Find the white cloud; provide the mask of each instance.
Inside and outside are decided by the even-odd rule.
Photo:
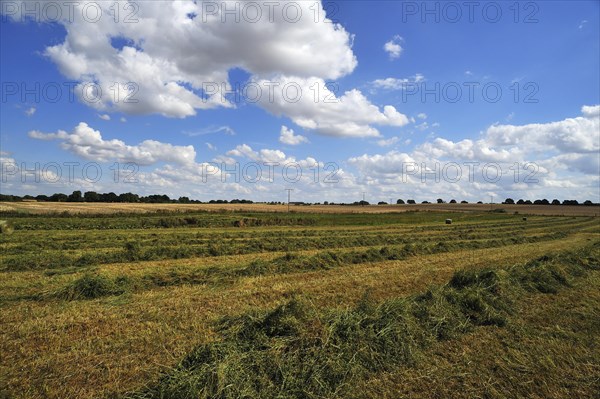
[[[517,146],[524,150],[539,152],[550,150],[561,152],[569,152],[580,153],[597,152],[600,148],[600,106],[584,106],[581,111],[583,116],[565,119],[561,121],[541,124],[537,123],[519,126],[511,125],[494,125],[488,128],[486,132],[487,141],[492,145],[503,146]]]
[[[600,106],[587,106],[582,108],[582,116],[555,122],[517,126],[509,125],[492,125],[485,131],[480,139],[464,139],[459,141],[437,138],[425,142],[409,152],[390,151],[384,154],[366,154],[348,159],[348,163],[359,170],[357,181],[368,184],[372,191],[384,192],[402,186],[403,191],[414,197],[428,199],[451,196],[469,199],[479,199],[480,193],[531,199],[549,197],[591,199],[599,200],[597,190],[600,171]],[[457,183],[435,177],[443,166],[453,163],[461,165],[462,179]],[[499,165],[503,173],[497,182],[485,180],[482,175],[482,167],[487,164]],[[469,181],[467,162],[475,166],[475,182]],[[519,165],[520,171],[516,172],[515,165]],[[524,165],[530,165],[530,169],[524,169]],[[424,183],[422,172],[426,172]]]
[[[99,114],[98,117],[103,120],[108,121],[112,120],[111,119],[110,115],[106,114]]]
[[[35,107],[31,107],[25,110],[25,115],[29,117],[33,116],[35,114],[36,110],[36,108]]]
[[[417,116],[417,118],[425,120],[423,119],[427,119],[427,114],[425,113],[419,113]]]
[[[289,117],[300,127],[327,135],[349,137],[375,137],[380,134],[373,125],[402,126],[407,118],[391,106],[385,106],[382,111],[370,103],[359,90],[349,90],[339,96],[325,88],[325,80],[338,79],[353,72],[358,62],[352,50],[353,37],[340,25],[325,18],[314,19],[315,4],[308,2],[290,2],[298,11],[299,19],[292,21],[281,12],[273,12],[270,4],[258,2],[261,17],[254,21],[221,12],[228,2],[189,1],[141,2],[135,16],[140,23],[126,23],[123,18],[116,24],[113,18],[102,18],[95,24],[82,19],[84,2],[63,5],[63,15],[75,15],[73,22],[61,21],[67,33],[64,42],[46,48],[45,55],[56,64],[64,76],[80,82],[75,91],[82,101],[101,112],[122,112],[128,114],[154,114],[182,118],[197,114],[197,110],[237,106],[225,97],[225,93],[240,90],[230,86],[229,70],[240,68],[252,75],[252,81],[279,85],[273,102],[265,93],[256,104],[275,114]],[[303,100],[297,103],[288,102],[282,89],[291,83],[301,87]],[[103,15],[112,15],[112,3],[94,2],[94,7],[101,6]],[[402,38],[395,36],[388,47],[392,56],[399,54],[398,43]],[[98,85],[103,95],[99,97],[96,89]]]
[[[412,77],[406,78],[394,78],[390,77],[383,79],[378,79],[372,82],[372,84],[375,88],[389,90],[399,90],[425,81],[425,78],[422,74],[418,73]]]
[[[597,105],[593,106],[583,106],[581,110],[582,114],[587,118],[599,118],[600,116],[600,105]]]
[[[241,144],[234,149],[227,152],[226,155],[231,156],[245,158],[258,162],[277,163],[282,164],[291,162],[295,161],[292,159],[287,157],[286,154],[279,150],[267,149],[262,149],[258,152],[253,150],[249,145],[245,144]]]
[[[403,50],[401,43],[403,42],[403,38],[401,36],[397,35],[396,35],[389,41],[384,44],[384,49],[389,55],[390,59],[394,59],[399,58]]]
[[[85,159],[101,162],[117,161],[122,162],[132,162],[142,165],[148,165],[160,162],[172,162],[180,165],[193,164],[196,154],[193,146],[177,146],[152,140],[145,140],[137,145],[128,145],[119,139],[104,140],[100,132],[93,129],[82,121],[71,133],[61,130],[55,133],[43,133],[35,130],[29,132],[29,137],[41,140],[60,140],[62,148]]]
[[[302,143],[308,143],[308,139],[301,135],[295,135],[293,130],[286,127],[287,126],[281,126],[279,141],[284,144],[291,145],[298,145]]]
[[[105,94],[99,101],[87,104],[101,110],[113,109],[132,114],[147,114],[156,113],[171,117],[186,117],[196,114],[196,110],[232,106],[223,96],[223,92],[231,88],[228,82],[228,70],[239,68],[263,79],[278,75],[307,77],[316,76],[325,79],[337,79],[352,72],[358,63],[351,48],[352,36],[340,25],[326,18],[315,19],[315,4],[308,2],[294,2],[287,13],[282,12],[282,6],[258,2],[260,17],[256,21],[244,15],[236,21],[236,15],[224,13],[225,8],[231,9],[232,4],[224,2],[200,1],[140,2],[135,17],[140,23],[129,23],[122,17],[117,24],[113,18],[102,18],[96,23],[85,22],[83,9],[90,2],[60,3],[63,16],[75,15],[73,22],[61,21],[67,32],[64,42],[46,48],[45,53],[67,78],[80,81],[79,92],[85,83],[97,82]],[[112,15],[112,3],[96,2],[93,7],[101,7],[103,16]],[[123,39],[125,46],[113,46],[113,38]],[[119,101],[115,101],[115,83],[119,83]],[[16,4],[19,11],[33,5]],[[22,15],[11,15],[16,20],[21,20]],[[326,15],[319,2],[320,15]],[[208,88],[205,83],[216,83]],[[132,81],[134,86],[125,86]]]
[[[329,89],[323,79],[318,78],[280,77],[278,80],[283,87],[295,87],[294,91],[288,89],[287,98],[284,90],[274,90],[272,99],[267,95],[261,96],[259,100],[260,105],[275,115],[286,115],[296,124],[302,128],[326,135],[340,137],[380,137],[379,131],[370,125],[395,126],[405,126],[408,122],[408,118],[399,112],[392,105],[387,105],[381,110],[370,102],[359,90],[355,89],[347,91],[339,97]],[[261,80],[256,83],[264,88],[263,92],[268,93],[270,81]]]
[[[214,151],[216,150],[216,147],[212,144],[208,142],[205,143],[205,144],[209,150]]]
[[[121,123],[126,123],[127,121],[128,120],[124,117],[121,117],[120,120]]]

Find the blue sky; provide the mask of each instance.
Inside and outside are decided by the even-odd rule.
[[[404,197],[430,201],[441,196],[473,201],[490,197],[599,199],[598,178],[600,79],[600,5],[599,1],[479,2],[470,19],[465,2],[282,2],[269,22],[264,6],[261,19],[251,22],[243,12],[244,3],[230,2],[228,6],[240,5],[239,20],[218,14],[226,4],[216,1],[217,12],[201,3],[139,2],[92,3],[104,12],[98,22],[82,17],[84,3],[74,10],[73,21],[65,21],[68,11],[62,9],[63,20],[56,22],[41,2],[3,2],[1,30],[1,72],[2,92],[0,138],[3,167],[2,194],[47,194],[77,190],[158,193],[202,199],[243,197],[255,200],[284,200],[284,187],[293,187],[300,201],[354,201],[365,190],[372,202]],[[302,101],[291,102],[277,89],[273,103],[266,100],[265,89],[258,103],[211,95],[201,89],[209,82],[249,88],[249,81],[301,87]],[[504,172],[502,180],[476,179],[423,179],[420,172],[456,163],[468,175],[464,162],[493,164]],[[299,164],[304,176],[298,181],[247,181],[241,171],[250,162],[278,162],[277,174],[289,163]],[[98,182],[79,174],[69,182],[64,162],[97,163],[104,174]],[[64,169],[60,180],[43,175],[36,183],[32,175],[23,179],[23,167],[33,169],[36,162],[43,166],[55,161]],[[139,164],[135,183],[114,182],[111,167],[115,162]],[[138,103],[115,102],[108,88],[134,81]],[[104,88],[101,100],[93,105],[79,96],[86,81]],[[515,180],[511,166],[535,164],[535,182]],[[313,164],[322,171],[329,162],[338,170],[334,184],[312,176]],[[200,173],[210,167],[232,170],[239,164],[239,183],[231,175],[223,183],[220,171],[212,170],[206,180]],[[284,7],[303,10],[302,18],[292,22],[277,11]],[[314,97],[315,87],[325,94],[327,81],[335,105]],[[108,7],[116,5],[121,11],[119,23],[115,23]],[[133,10],[137,22],[125,24],[122,17]],[[419,172],[408,173],[407,164],[417,164]],[[27,18],[19,14],[24,10],[35,10]],[[339,25],[322,20],[325,14]],[[51,100],[59,86],[58,101]]]

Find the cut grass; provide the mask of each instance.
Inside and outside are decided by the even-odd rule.
[[[579,235],[561,240],[502,248],[461,251],[410,258],[404,261],[394,261],[321,271],[247,278],[232,286],[208,288],[204,286],[178,286],[155,289],[118,297],[106,297],[94,300],[67,302],[58,301],[14,302],[0,306],[0,315],[4,322],[0,328],[0,349],[3,354],[0,373],[6,376],[6,382],[17,397],[54,398],[113,398],[156,377],[160,371],[173,364],[198,343],[212,341],[215,337],[213,322],[224,315],[234,315],[254,309],[268,309],[285,302],[294,292],[309,295],[317,307],[345,309],[358,301],[365,289],[369,289],[374,300],[378,301],[423,291],[433,282],[440,284],[447,282],[457,268],[506,267],[516,262],[541,256],[549,252],[577,248],[588,243],[586,236]],[[43,274],[32,272],[6,273],[14,293],[23,293],[27,288],[19,285],[24,277],[34,284],[51,283]],[[143,273],[164,267],[161,262],[134,265],[122,264],[102,267],[102,274],[113,277],[121,274],[123,269]],[[184,268],[194,265],[190,259],[169,263]],[[69,276],[55,276],[59,283]]]
[[[5,215],[20,227],[10,235],[0,235],[2,282],[0,286],[0,376],[12,398],[113,398],[155,379],[198,345],[213,342],[229,331],[225,319],[239,326],[239,317],[249,314],[256,318],[300,295],[299,303],[307,304],[309,324],[281,322],[290,332],[317,334],[329,315],[352,310],[358,302],[376,308],[383,302],[426,292],[428,285],[448,283],[456,269],[507,268],[514,263],[539,257],[550,252],[576,248],[598,239],[598,221],[590,218],[532,217],[525,223],[509,214],[452,214],[455,224],[445,227],[442,214],[420,213],[397,215],[329,215],[293,214],[289,217],[314,219],[316,225],[266,225],[238,228],[226,223],[246,218],[288,217],[284,215],[237,213],[164,213],[159,214],[86,216],[62,215],[37,216]],[[465,333],[443,322],[452,318],[444,296],[423,297],[421,311],[411,316],[430,324],[437,333],[428,345],[413,351],[409,369],[419,366],[427,351],[442,342],[449,343],[461,340]],[[499,314],[507,320],[506,327],[497,327],[502,321],[473,296],[460,299],[480,317],[476,323],[491,324],[471,329],[469,335],[487,329],[509,330],[514,324],[514,314]],[[545,277],[523,280],[524,293],[540,291],[536,287]],[[338,397],[349,397],[356,385],[347,383],[348,391],[338,391]],[[20,263],[24,268],[5,269],[7,261]],[[371,299],[359,301],[364,290],[369,290]],[[392,373],[387,371],[367,376],[367,380]],[[398,255],[408,246],[412,246],[411,254]],[[162,220],[173,227],[155,227]],[[518,299],[509,310],[522,306]],[[567,284],[574,283],[567,273]]]
[[[60,299],[70,300],[87,299],[93,299],[111,295],[119,295],[125,292],[129,289],[131,282],[125,277],[120,277],[114,280],[102,275],[87,273],[71,282],[57,292],[51,295]]]
[[[479,326],[505,326],[516,301],[522,299],[526,291],[546,293],[567,286],[570,278],[581,277],[591,270],[600,270],[600,255],[595,248],[589,247],[580,252],[557,256],[545,256],[521,267],[500,271],[490,270],[457,272],[446,286],[428,289],[425,294],[389,300],[377,305],[365,297],[354,309],[321,312],[309,302],[294,299],[267,313],[254,312],[221,320],[219,330],[223,338],[216,342],[201,345],[184,358],[179,365],[161,378],[159,382],[145,391],[125,396],[129,398],[217,398],[241,397],[264,398],[296,398],[333,397],[375,374],[392,371],[400,367],[415,364],[423,352],[435,342],[455,338]]]
[[[241,278],[322,270],[367,263],[406,259],[410,257],[449,252],[463,249],[492,248],[524,243],[530,243],[565,238],[565,233],[555,233],[549,235],[533,237],[515,237],[485,241],[445,242],[438,242],[434,244],[410,244],[400,247],[369,248],[361,251],[325,251],[312,255],[298,255],[292,252],[270,260],[261,259],[252,261],[243,268],[219,267],[173,270],[166,273],[162,271],[151,273],[135,278],[120,275],[111,280],[110,278],[87,273],[82,277],[68,283],[55,294],[47,295],[38,295],[37,298],[42,300],[51,297],[68,300],[90,299],[113,295],[119,295],[137,290],[188,284],[221,285],[234,283]],[[128,242],[125,246],[126,257],[133,262],[141,259],[140,246],[134,242]],[[85,294],[88,290],[95,293],[89,295]],[[92,284],[96,284],[99,288],[95,290]]]

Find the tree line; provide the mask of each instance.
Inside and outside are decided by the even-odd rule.
[[[254,201],[243,199],[224,200],[220,199],[205,202],[191,199],[185,196],[173,199],[166,195],[161,195],[157,194],[145,196],[141,196],[130,192],[119,194],[113,192],[105,193],[99,193],[92,191],[83,192],[76,190],[69,195],[62,193],[57,193],[50,195],[39,195],[35,196],[27,195],[21,196],[0,194],[0,201],[8,202],[27,201],[56,202],[81,202],[104,203],[171,203],[190,204],[194,203],[225,204],[249,204],[254,203]],[[533,201],[520,199],[515,201],[511,198],[507,198],[501,204],[536,205],[598,205],[589,200],[580,203],[576,200],[563,200],[562,202],[557,199],[550,201],[546,199],[537,199]],[[324,201],[323,205],[352,205],[361,206],[372,205],[367,201],[364,200],[351,203],[339,203]],[[410,204],[418,204],[414,199],[409,199],[405,201],[399,198],[396,202],[397,205]],[[453,198],[447,202],[440,198],[438,198],[435,203],[442,204],[446,203],[455,204],[459,202]],[[320,203],[293,202],[294,205],[322,205]],[[284,204],[284,202],[271,201],[266,203],[273,205]],[[380,201],[377,205],[389,205],[384,201]],[[429,204],[432,202],[422,200],[421,204]],[[468,204],[468,201],[462,200],[460,204]],[[476,204],[484,204],[481,200]]]
[[[174,200],[167,195],[154,195],[142,196],[130,192],[119,194],[113,192],[105,193],[99,193],[92,191],[88,191],[82,194],[82,192],[78,190],[69,195],[62,193],[56,193],[50,196],[44,195],[31,196],[31,195],[20,196],[0,194],[0,201],[14,202],[21,201],[25,201],[60,202],[81,202],[104,203],[199,203],[203,203],[198,200],[193,200],[185,196],[180,197]],[[244,199],[234,199],[229,201],[225,200],[213,200],[207,202],[209,203],[227,203],[240,204],[253,203],[253,201]]]

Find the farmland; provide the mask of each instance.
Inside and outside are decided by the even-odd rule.
[[[353,397],[492,397],[592,397],[600,388],[600,227],[597,207],[452,205],[439,206],[297,207],[250,205],[231,207],[147,205],[2,203],[0,219],[8,221],[12,231],[1,235],[0,330],[0,397],[30,398]]]

